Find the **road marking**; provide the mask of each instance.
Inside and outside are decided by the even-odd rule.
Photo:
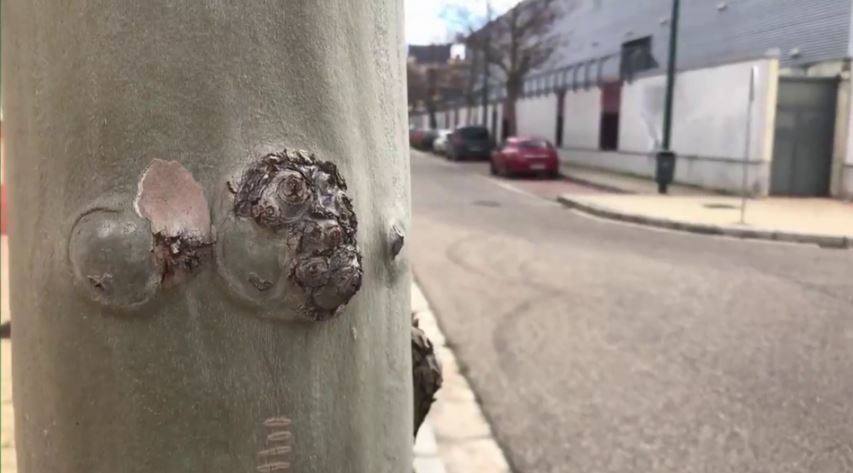
[[[537,195],[502,181],[496,178],[489,177],[478,174],[474,174],[474,176],[485,180],[505,190],[512,192],[552,205],[562,205],[555,201],[542,196]]]

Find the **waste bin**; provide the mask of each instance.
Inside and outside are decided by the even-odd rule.
[[[656,166],[655,179],[658,184],[658,192],[666,195],[668,186],[672,181],[674,176],[675,160],[676,156],[674,152],[666,150],[657,151],[656,158]]]

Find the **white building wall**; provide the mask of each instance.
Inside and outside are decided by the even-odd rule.
[[[525,135],[543,137],[553,142],[555,140],[557,113],[557,95],[552,93],[545,95],[530,97],[518,100],[516,106],[517,129],[519,135]]]
[[[677,74],[673,111],[672,147],[678,154],[694,156],[742,160],[746,152],[746,135],[751,68],[756,65],[758,72],[753,108],[749,159],[770,161],[772,154],[772,143],[779,69],[775,60],[768,59],[738,63],[711,68],[688,71]],[[652,152],[661,140],[665,86],[665,76],[656,76],[638,80],[623,87],[621,107],[619,144],[620,150],[638,152]]]
[[[442,129],[446,128],[445,117],[445,113],[442,111],[437,111],[436,113],[435,111],[436,121],[436,126],[438,129]]]
[[[488,112],[488,119],[487,126],[490,134],[496,143],[500,143],[501,139],[502,123],[503,116],[502,111],[503,106],[502,103],[493,103],[489,105]],[[492,135],[492,119],[494,110],[496,112],[495,117],[496,121],[494,128],[495,132]]]
[[[618,145],[620,151],[644,153],[648,153],[657,148],[661,140],[661,131],[662,113],[666,80],[664,76],[655,76],[624,83],[621,91],[620,114]]]
[[[460,107],[456,110],[458,110],[458,120],[457,127],[459,127],[467,125],[467,115],[468,111],[467,107]]]
[[[569,90],[564,97],[563,112],[564,117],[562,146],[565,148],[598,149],[599,143],[601,112],[601,89],[594,87],[587,90],[581,89],[575,91]]]
[[[424,126],[428,123],[428,119],[426,115],[422,113],[417,113],[419,114],[412,115],[410,122],[414,128],[421,129],[426,127]]]
[[[469,125],[478,125],[482,124],[482,117],[481,119],[482,111],[482,107],[483,106],[479,105],[469,107]]]
[[[675,178],[677,182],[736,192],[741,189],[745,157],[749,190],[758,195],[766,195],[769,189],[778,84],[778,61],[774,59],[762,59],[682,72],[677,75],[674,100],[672,146],[679,156]],[[599,158],[584,152],[575,161],[590,165],[649,176],[654,175],[654,160],[647,156],[660,145],[665,83],[665,76],[652,76],[624,84],[622,91],[619,132],[619,154],[610,153]],[[758,70],[751,120],[750,150],[746,151],[750,72],[754,65]],[[573,146],[571,138],[563,137],[567,147]],[[574,120],[568,113],[566,121]]]

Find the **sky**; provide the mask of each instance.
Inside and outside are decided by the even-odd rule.
[[[427,44],[439,42],[451,42],[457,32],[464,31],[467,24],[481,24],[486,16],[486,5],[487,1],[491,2],[493,13],[499,15],[521,1],[519,0],[405,0],[405,12],[406,40],[408,44]]]

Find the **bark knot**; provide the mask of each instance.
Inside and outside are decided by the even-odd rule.
[[[293,287],[302,293],[302,302],[298,310],[308,320],[325,320],[338,314],[360,287],[362,279],[361,255],[356,246],[357,221],[350,198],[346,194],[346,183],[333,163],[316,159],[315,154],[300,150],[284,150],[264,156],[248,166],[236,187],[229,182],[229,189],[234,195],[233,213],[238,217],[249,219],[286,242],[287,256],[284,265],[284,271]]]

